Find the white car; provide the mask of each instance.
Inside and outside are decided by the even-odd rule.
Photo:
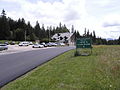
[[[29,45],[33,45],[33,42],[29,42]]]
[[[52,46],[57,46],[57,44],[56,43],[52,43],[51,42]]]
[[[64,43],[60,43],[61,47],[62,46],[66,45]]]
[[[57,44],[52,42],[50,42],[46,44],[48,45],[46,46],[57,46]]]
[[[23,41],[25,42],[21,42],[20,41],[19,46],[29,46],[29,42]]]
[[[43,45],[45,47],[47,47],[47,43],[46,45],[44,42],[40,44]]]
[[[31,47],[36,48],[43,48],[45,46],[40,44],[39,44],[35,44]]]
[[[0,51],[5,50],[9,49],[7,48],[9,47],[5,44],[0,44]]]

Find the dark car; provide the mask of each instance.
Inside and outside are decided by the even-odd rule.
[[[11,44],[9,45],[15,45],[15,42],[13,41],[9,43]]]

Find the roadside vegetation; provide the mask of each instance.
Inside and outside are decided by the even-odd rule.
[[[106,46],[100,45],[102,46],[94,46],[93,50],[93,54],[90,56],[80,56],[74,57],[74,54],[75,50],[70,51],[63,54],[46,63],[32,71],[18,79],[10,83],[2,88],[1,90],[119,90],[120,88],[120,46]]]
[[[1,45],[2,44],[7,44],[5,43],[11,44],[13,41],[15,44],[19,44],[20,41],[16,41],[8,40],[0,40]]]

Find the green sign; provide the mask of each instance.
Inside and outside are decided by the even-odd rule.
[[[92,48],[92,44],[91,46],[92,43],[90,38],[79,38],[81,39],[77,39],[76,44],[76,48]]]

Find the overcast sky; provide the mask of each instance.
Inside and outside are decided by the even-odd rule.
[[[84,29],[85,27],[91,31],[95,30],[97,36],[104,38],[110,38],[117,39],[120,35],[120,0],[0,0],[0,10],[5,9],[7,16],[10,17],[15,20],[18,20],[18,18],[23,18],[27,21],[30,21],[33,26],[34,26],[37,20],[41,24],[39,25],[45,24],[45,26],[50,26],[50,25],[54,26],[59,25],[60,21],[62,24],[66,24],[66,26],[70,29],[73,24],[76,30],[77,30],[82,34],[84,33]]]

